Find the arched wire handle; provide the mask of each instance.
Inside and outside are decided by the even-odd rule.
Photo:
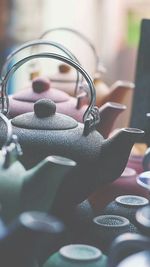
[[[21,51],[27,48],[36,46],[41,45],[46,45],[55,47],[59,49],[65,53],[68,57],[74,60],[79,64],[80,64],[79,60],[65,47],[62,45],[56,42],[44,40],[35,40],[27,42],[20,46],[16,49],[11,52],[6,59],[5,62],[2,67],[1,74],[2,79],[5,75],[5,74],[7,71],[8,66],[14,56],[18,54]],[[79,74],[77,70],[77,76],[75,88],[74,93],[75,97],[77,95],[77,91],[79,82]],[[83,80],[82,78],[81,83]]]
[[[0,117],[5,123],[7,127],[7,131],[6,140],[3,146],[2,147],[2,153],[4,157],[3,167],[6,168],[8,168],[18,157],[18,156],[22,155],[22,151],[19,142],[18,144],[18,139],[16,135],[13,135],[12,129],[12,125],[10,120],[2,113],[0,113]]]
[[[8,97],[6,89],[7,89],[7,84],[9,79],[15,71],[25,63],[33,59],[40,58],[49,58],[59,60],[66,63],[71,66],[73,67],[82,74],[85,79],[86,80],[89,87],[91,99],[90,98],[90,103],[84,114],[83,119],[83,120],[85,124],[84,130],[84,134],[87,135],[94,126],[98,123],[100,119],[99,115],[99,111],[97,107],[95,107],[96,97],[95,89],[92,80],[86,71],[76,62],[71,59],[65,57],[61,55],[53,53],[38,53],[40,54],[36,54],[26,57],[19,61],[11,67],[11,68],[7,73],[1,82],[1,103],[2,107],[1,112],[5,114],[8,113],[9,108],[9,104]]]
[[[101,62],[101,61],[97,53],[96,49],[94,45],[89,38],[88,39],[85,35],[78,31],[74,29],[67,27],[59,27],[55,28],[52,28],[45,31],[39,38],[40,39],[41,39],[47,35],[48,34],[55,31],[66,31],[71,32],[73,33],[79,37],[86,42],[91,49],[94,55],[95,61],[96,59],[95,72],[106,72],[106,70],[102,63]]]

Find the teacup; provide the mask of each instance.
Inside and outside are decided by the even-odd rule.
[[[107,253],[112,242],[117,236],[123,233],[129,232],[131,233],[132,232],[136,233],[138,232],[136,227],[132,224],[130,222],[127,218],[121,216],[113,215],[102,215],[95,217],[93,220],[93,245],[94,245],[99,248],[103,251]]]
[[[110,214],[122,216],[128,218],[131,223],[135,224],[136,222],[135,216],[138,209],[149,204],[149,200],[144,197],[139,196],[135,195],[124,195],[117,197],[117,198],[106,206],[103,212],[105,214]]]
[[[46,262],[43,266],[44,267],[72,267],[76,266],[81,267],[88,267],[106,267],[107,265],[107,257],[104,255],[102,253],[98,248],[91,246],[80,244],[71,244],[61,248],[58,252],[54,253]]]

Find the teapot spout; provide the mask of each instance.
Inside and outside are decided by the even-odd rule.
[[[76,162],[70,159],[58,156],[49,156],[33,168],[27,171],[25,175],[24,182],[22,190],[22,201],[21,205],[22,207],[21,209],[25,211],[26,210],[36,210],[44,212],[51,211],[51,208],[55,199],[55,197],[60,186],[65,178],[65,177],[74,166],[76,166]]]
[[[112,85],[110,89],[109,101],[113,101],[118,103],[122,103],[123,104],[128,94],[131,94],[135,86],[134,83],[127,81],[123,81],[119,80],[117,81],[113,84]]]
[[[120,177],[125,168],[132,148],[134,144],[134,143],[139,142],[144,135],[144,131],[139,129],[133,128],[125,128],[121,129],[109,139],[104,140],[102,147],[101,156],[101,171],[103,175],[104,183],[110,182]]]
[[[100,121],[97,126],[96,129],[101,133],[104,138],[107,138],[112,129],[114,123],[117,118],[122,112],[126,110],[126,106],[125,105],[113,102],[107,102],[99,108],[100,120]]]

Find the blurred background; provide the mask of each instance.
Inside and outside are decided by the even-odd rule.
[[[37,39],[45,30],[55,27],[67,27],[75,29],[79,31],[89,38],[94,45],[100,58],[107,70],[103,78],[108,85],[112,84],[116,80],[123,80],[134,81],[134,75],[139,37],[140,23],[142,18],[150,18],[149,9],[150,5],[150,1],[142,0],[83,0],[79,1],[73,0],[28,0],[24,1],[16,0],[0,0],[0,68],[5,58],[14,48],[23,43],[30,40]],[[78,37],[66,32],[52,32],[49,37],[51,40],[60,42],[74,53],[86,70],[91,74],[93,70],[94,60],[93,54],[89,47]],[[9,93],[23,84],[26,77],[25,71],[17,72],[14,76],[9,85]],[[127,99],[129,110],[130,112],[131,99]]]

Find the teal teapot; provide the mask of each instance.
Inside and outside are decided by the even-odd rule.
[[[41,99],[34,104],[34,112],[31,112],[17,116],[11,120],[13,132],[17,135],[23,151],[22,162],[26,168],[31,168],[50,154],[58,155],[69,158],[77,162],[77,166],[71,172],[67,177],[60,188],[59,193],[59,197],[56,201],[55,211],[58,209],[61,213],[62,209],[62,205],[64,205],[66,211],[69,207],[71,208],[84,200],[102,184],[111,182],[119,177],[125,168],[133,144],[139,140],[144,133],[142,130],[130,128],[126,128],[122,129],[109,139],[104,139],[102,135],[95,129],[100,120],[98,108],[94,106],[96,97],[94,85],[90,77],[84,69],[77,63],[72,60],[57,54],[49,53],[42,53],[27,57],[17,62],[9,71],[2,81],[1,85],[2,89],[1,104],[1,112],[7,114],[9,110],[9,106],[7,92],[7,83],[12,74],[23,64],[31,59],[42,58],[48,58],[60,60],[72,66],[82,74],[89,86],[90,98],[91,96],[90,103],[85,112],[83,119],[84,123],[79,123],[74,119],[63,114],[56,113],[56,104],[48,99]],[[1,123],[0,145],[5,135],[5,127],[3,123]]]
[[[46,211],[50,211],[51,209],[59,187],[65,178],[67,174],[76,164],[75,162],[69,159],[63,157],[55,156],[50,156],[41,161],[38,165],[27,171],[18,159],[18,157],[21,153],[21,149],[16,136],[12,135],[12,131],[11,122],[0,112],[0,116],[7,125],[7,140],[3,146],[0,152],[0,197],[2,208],[1,215],[3,219],[7,222],[11,221],[16,215],[23,211],[30,210]]]

